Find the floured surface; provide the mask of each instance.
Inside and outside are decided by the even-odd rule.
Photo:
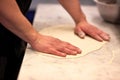
[[[96,6],[83,6],[83,8],[88,20],[92,23],[98,27],[102,29],[106,32],[110,34],[111,38],[110,42],[109,42],[102,47],[98,50],[93,51],[89,54],[85,56],[78,58],[71,58],[73,59],[64,58],[56,56],[43,53],[37,54],[36,53],[36,52],[28,48],[26,50],[25,56],[22,64],[18,80],[120,80],[120,30],[120,26],[118,26],[104,22],[100,17],[98,13],[97,8]],[[67,23],[67,25],[72,25],[69,23],[73,22],[68,18],[68,14],[65,14],[65,13],[61,7],[61,5],[55,4],[40,4],[37,9],[36,14],[34,21],[34,26],[38,32],[42,28],[58,25],[63,25]],[[112,53],[113,51],[114,53],[114,54]]]
[[[82,51],[82,53],[75,56],[73,55],[68,55],[67,58],[74,58],[83,56],[87,54],[92,51],[100,49],[105,43],[106,42],[102,42],[96,41],[96,40],[91,38],[91,37],[86,36],[85,39],[82,39],[75,35],[74,32],[74,27],[72,26],[64,25],[66,26],[62,25],[63,26],[58,25],[56,26],[48,27],[41,30],[40,31],[41,34],[43,34],[55,37],[61,40],[68,42],[81,49]]]

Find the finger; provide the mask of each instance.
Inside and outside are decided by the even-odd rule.
[[[110,36],[109,35],[105,33],[101,33],[100,35],[103,40],[108,41],[110,40]]]
[[[79,28],[75,28],[75,34],[77,34],[80,38],[84,38],[85,37],[85,33]]]
[[[65,43],[67,44],[66,47],[67,48],[71,50],[72,50],[77,53],[81,53],[81,50],[77,47],[69,43]]]
[[[77,55],[78,52],[67,48],[65,48],[61,50],[61,52],[71,55]]]
[[[93,34],[90,36],[97,40],[101,42],[104,40],[101,38],[102,37],[97,34]]]
[[[80,38],[84,38],[85,37],[85,33],[82,31],[81,31],[77,33]]]
[[[104,40],[99,36],[97,35],[96,34],[95,39],[101,42]]]
[[[55,55],[63,57],[66,57],[66,53],[64,53],[53,48],[50,48],[48,51],[49,53]]]

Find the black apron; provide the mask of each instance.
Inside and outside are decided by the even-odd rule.
[[[1,24],[0,25],[0,80],[17,80],[17,79],[21,65],[24,55],[27,44],[26,42],[22,40],[18,37],[8,30]],[[25,15],[25,14],[27,11],[30,5],[31,1],[32,0],[16,0],[16,2],[17,2],[22,13]]]

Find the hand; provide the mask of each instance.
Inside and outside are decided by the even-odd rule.
[[[64,57],[68,54],[69,55],[75,55],[82,52],[81,51],[79,48],[78,48],[72,45],[71,44],[60,40],[49,36],[42,35],[40,36],[38,35],[36,40],[32,43],[31,44],[32,48],[37,51],[42,52],[48,53],[60,56]]]
[[[74,29],[75,35],[76,33],[79,37],[84,38],[86,34],[99,41],[104,41],[102,40],[109,41],[110,39],[110,38],[109,34],[106,33],[94,26],[85,21],[83,22],[81,22],[76,25],[75,30]]]

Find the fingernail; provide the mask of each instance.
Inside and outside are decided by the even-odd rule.
[[[85,37],[85,33],[81,31],[81,32],[78,33],[79,37],[84,38]]]
[[[80,50],[79,49],[78,54],[81,54],[82,51]]]
[[[66,57],[66,54],[65,53],[61,53],[62,58],[63,57]]]
[[[111,38],[107,36],[103,37],[107,40],[109,40]]]
[[[74,51],[73,54],[75,55],[79,52]]]

